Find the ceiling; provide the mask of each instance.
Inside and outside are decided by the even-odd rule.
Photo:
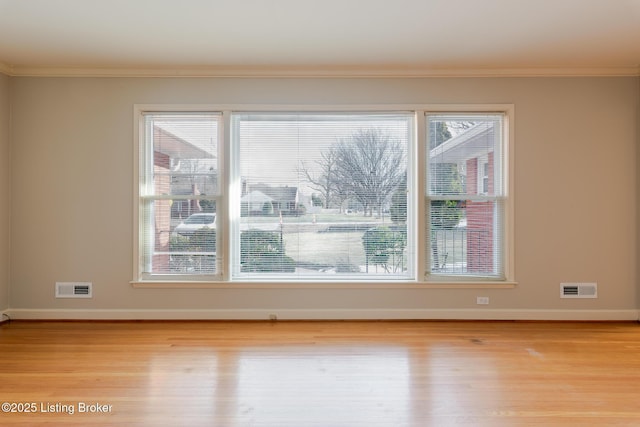
[[[0,71],[10,75],[403,75],[640,75],[640,0],[179,0],[0,0]]]

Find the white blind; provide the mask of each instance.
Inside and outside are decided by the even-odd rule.
[[[503,114],[470,115],[456,114],[427,115],[427,210],[429,229],[427,254],[429,270],[431,274],[463,275],[489,277],[503,277],[503,272],[503,223],[504,202],[503,139]]]
[[[234,266],[234,275],[244,277],[284,276],[289,277],[321,277],[341,275],[351,277],[408,277],[411,248],[407,248],[406,209],[407,154],[411,136],[412,115],[407,113],[372,114],[340,113],[326,114],[246,113],[234,115],[232,143],[237,149],[237,172],[240,183],[238,231],[236,237],[238,252]]]
[[[145,144],[141,148],[141,194],[143,238],[143,275],[209,275],[217,272],[217,247],[216,230],[219,223],[217,205],[220,190],[219,185],[218,142],[220,115],[207,113],[149,113],[144,115],[145,131]]]

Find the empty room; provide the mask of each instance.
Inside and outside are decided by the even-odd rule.
[[[0,0],[0,425],[253,426],[632,426],[640,424],[640,287],[638,266],[640,170],[640,0],[400,0],[246,1]]]

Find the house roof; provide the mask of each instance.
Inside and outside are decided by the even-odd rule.
[[[429,155],[430,159],[437,159],[439,163],[457,163],[462,160],[472,159],[493,150],[494,126],[481,122],[460,133],[436,147],[430,150]],[[487,143],[480,143],[487,140]]]
[[[271,186],[264,184],[258,184],[256,185],[252,185],[250,188],[252,192],[258,191],[268,196],[273,200],[279,202],[290,202],[297,201],[298,189],[297,187],[281,186]]]
[[[174,159],[200,159],[204,158],[211,159],[216,157],[210,153],[179,137],[165,129],[156,125],[154,128],[154,138],[157,142],[154,144],[154,148],[160,153],[165,154]]]
[[[252,191],[241,198],[241,202],[253,204],[258,203],[264,203],[273,201],[274,199],[261,192],[261,191],[256,190]]]
[[[1,0],[0,5],[0,73],[19,75],[236,76],[274,75],[295,76],[321,76],[514,75],[639,75],[640,60],[640,2],[636,0],[395,0],[308,0],[244,0],[135,1],[125,0]]]

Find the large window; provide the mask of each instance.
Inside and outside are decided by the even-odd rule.
[[[210,108],[210,112],[190,111],[188,107],[161,111],[151,107],[135,107],[139,126],[136,205],[136,282],[202,282],[223,283],[340,282],[415,283],[441,281],[510,280],[509,216],[507,123],[509,107],[498,113],[475,111],[431,113],[429,108],[384,109],[359,107],[340,111],[301,109]]]
[[[264,276],[369,278],[373,276],[412,277],[413,241],[407,237],[407,157],[412,138],[413,118],[412,114],[291,114],[256,113],[234,115],[231,145],[237,148],[236,179],[240,179],[240,191],[230,196],[233,206],[240,208],[235,216],[240,231],[233,234],[236,245],[233,273],[237,277],[259,277]]]

